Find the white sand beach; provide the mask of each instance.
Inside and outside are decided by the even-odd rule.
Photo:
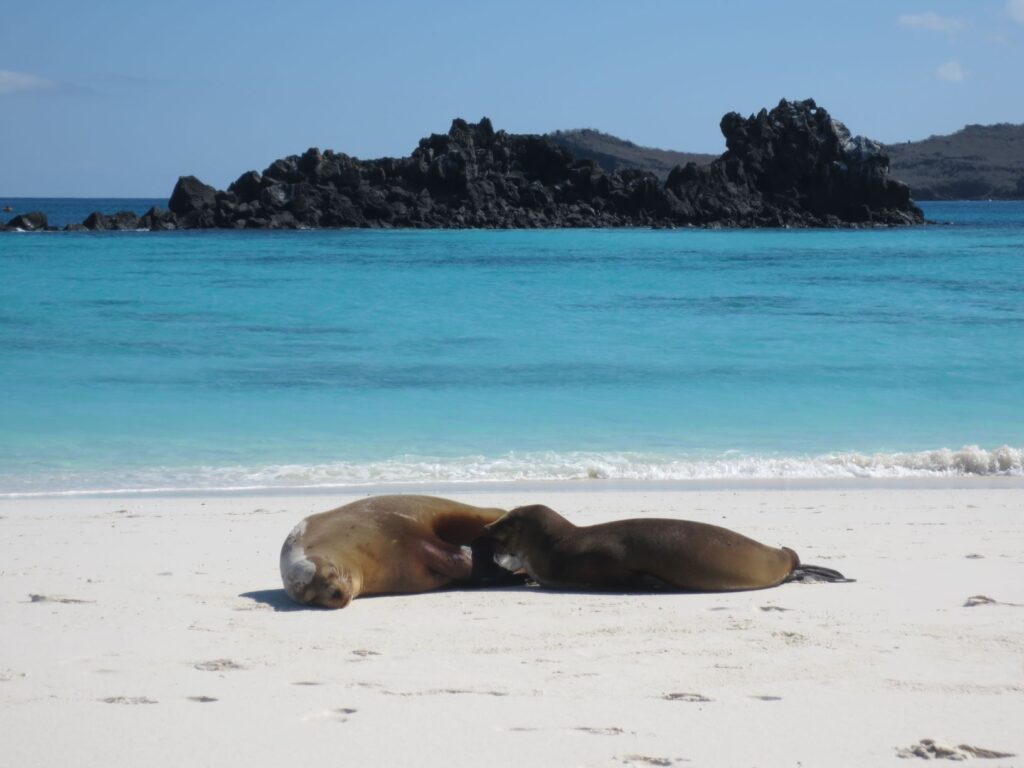
[[[469,503],[508,507],[542,501],[581,525],[637,515],[679,517],[724,525],[769,544],[792,546],[804,561],[841,569],[855,584],[790,584],[769,590],[727,594],[574,594],[525,587],[358,599],[342,611],[298,609],[281,591],[276,558],[283,539],[299,519],[365,495],[365,491],[310,495],[4,499],[0,503],[0,760],[6,766],[247,766],[282,765],[570,766],[581,765],[820,766],[914,765],[897,753],[925,739],[1018,755],[987,760],[965,752],[970,763],[1024,766],[1024,489],[990,483],[974,488],[869,487],[832,490],[595,489],[595,484],[566,484],[555,489],[510,486],[444,494]]]

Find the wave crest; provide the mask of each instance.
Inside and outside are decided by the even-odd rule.
[[[404,456],[377,462],[334,462],[314,464],[281,464],[256,467],[237,466],[141,469],[130,473],[74,472],[46,477],[0,478],[4,496],[205,490],[243,491],[248,490],[333,488],[355,486],[534,481],[623,480],[633,481],[899,478],[1024,476],[1024,449],[1006,446],[988,450],[972,444],[956,450],[946,448],[919,452],[873,453],[841,452],[807,456],[751,455],[732,452],[710,457],[631,452],[515,452],[496,457],[470,456],[451,458]]]

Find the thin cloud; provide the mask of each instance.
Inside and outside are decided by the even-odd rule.
[[[918,14],[903,14],[898,17],[897,22],[900,26],[936,32],[954,33],[964,28],[967,24],[959,19],[940,15],[933,12],[927,12]],[[1008,0],[1011,4],[1015,3],[1024,6],[1024,0]]]
[[[952,60],[937,67],[935,74],[938,79],[952,83],[958,83],[964,81],[966,77],[965,71],[957,60]]]
[[[1007,0],[1005,8],[1007,15],[1016,22],[1024,24],[1024,0]]]
[[[59,86],[57,82],[33,74],[4,70],[0,70],[0,95],[52,91],[58,90]]]
[[[166,81],[161,79],[120,73],[105,73],[98,78],[99,82],[115,87],[136,88],[147,88],[164,85]]]
[[[64,81],[56,80],[29,73],[6,70],[0,70],[0,97],[30,96],[51,97],[91,97],[98,94],[93,87]]]

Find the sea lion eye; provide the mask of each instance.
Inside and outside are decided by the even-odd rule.
[[[339,589],[334,589],[330,595],[331,599],[342,599],[343,595],[342,591]]]

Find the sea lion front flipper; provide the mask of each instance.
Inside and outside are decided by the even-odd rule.
[[[466,547],[450,544],[439,539],[433,540],[424,540],[418,544],[424,565],[430,573],[444,580],[467,580],[471,578],[473,570],[473,560],[471,551]]]
[[[813,565],[799,564],[782,583],[794,582],[793,581],[804,583],[819,583],[823,582],[832,583],[852,583],[857,580],[847,578],[839,571],[826,567]]]

